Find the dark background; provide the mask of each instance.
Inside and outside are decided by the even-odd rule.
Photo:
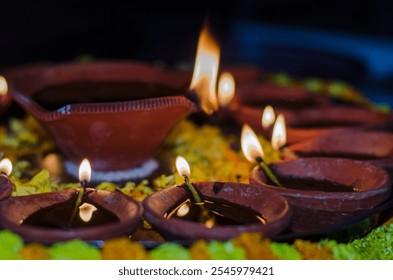
[[[225,44],[232,43],[226,41],[231,30],[238,21],[247,20],[259,23],[269,23],[312,28],[376,36],[393,39],[393,1],[376,0],[372,1],[336,0],[325,1],[301,0],[259,0],[233,1],[159,1],[129,1],[124,3],[119,1],[66,1],[30,1],[25,3],[16,1],[2,1],[0,9],[0,36],[1,44],[0,65],[4,66],[44,60],[55,61],[69,60],[85,53],[100,58],[126,58],[146,60],[154,60],[161,59],[170,63],[182,60],[193,60],[199,31],[206,16],[210,19],[212,26],[223,45],[222,47],[225,55]]]
[[[383,101],[386,95],[391,95],[393,105],[393,1],[375,0],[371,1],[339,0],[322,1],[308,0],[271,0],[185,1],[65,1],[2,1],[0,8],[0,68],[41,61],[57,62],[68,61],[87,55],[100,59],[134,59],[146,61],[162,61],[168,64],[182,62],[193,63],[199,33],[206,18],[208,18],[211,26],[221,45],[221,64],[247,62],[254,63],[268,70],[281,71],[296,75],[319,75],[326,78],[346,80],[366,90],[369,95]],[[293,29],[310,29],[319,32],[329,32],[351,36],[364,36],[364,40],[358,46],[365,44],[374,45],[374,41],[367,42],[368,38],[390,42],[390,45],[383,46],[385,52],[378,57],[379,49],[362,50],[364,55],[374,55],[362,62],[362,56],[354,65],[344,60],[336,62],[329,57],[314,57],[306,53],[283,53],[260,48],[259,44],[266,44],[266,40],[275,38],[275,31],[269,31],[267,35],[248,27],[265,26],[282,26],[293,28],[287,33],[289,37]],[[377,68],[380,62],[383,67],[376,74],[370,73],[376,69],[368,69],[371,60],[372,67]],[[309,44],[317,43],[321,38],[307,38]],[[352,50],[347,48],[346,54],[351,54]],[[321,40],[319,46],[325,46]]]

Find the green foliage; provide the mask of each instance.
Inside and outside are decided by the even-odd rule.
[[[90,245],[87,243],[77,239],[76,239],[65,242],[58,243],[52,246],[49,250],[50,258],[54,260],[97,260],[101,259],[101,254],[99,249],[95,247]]]
[[[333,251],[333,258],[337,260],[357,260],[361,259],[361,256],[355,247],[350,244],[346,244],[338,243],[334,240],[323,240],[319,243],[322,245],[322,244],[326,245],[332,249]]]
[[[349,245],[354,247],[360,254],[362,259],[369,260],[393,260],[393,224],[389,224],[375,229],[366,236],[364,238],[355,240],[349,244]]]
[[[301,258],[301,256],[298,251],[289,244],[287,243],[283,243],[273,242],[271,245],[272,252],[278,257],[283,260],[300,260]]]
[[[150,255],[153,260],[187,260],[191,259],[190,253],[187,249],[180,245],[175,243],[164,243],[155,248],[151,251],[150,250]]]
[[[211,241],[208,245],[208,251],[211,256],[212,259],[217,260],[242,260],[246,259],[246,251],[242,248],[234,245],[232,241],[223,242],[215,241]]]
[[[21,258],[18,252],[23,246],[23,239],[16,234],[8,230],[2,230],[4,231],[0,231],[0,260],[12,260],[19,259]]]

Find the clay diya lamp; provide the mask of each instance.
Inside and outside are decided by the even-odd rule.
[[[143,201],[145,219],[167,240],[227,240],[235,237],[244,232],[259,232],[269,237],[276,235],[286,229],[290,222],[291,210],[287,201],[280,195],[273,191],[251,185],[225,182],[198,182],[192,183],[188,182],[189,167],[184,167],[179,170],[180,174],[186,176],[185,184],[177,185],[161,190],[150,195]]]
[[[88,241],[101,240],[130,234],[138,227],[142,220],[142,208],[139,203],[121,193],[87,188],[83,185],[80,189],[72,189],[61,191],[39,194],[15,197],[11,197],[0,202],[0,223],[2,227],[9,229],[18,234],[28,241],[48,243],[52,243],[76,238]],[[86,180],[82,176],[82,180]]]
[[[364,130],[347,129],[337,133],[333,133],[305,141],[293,144],[287,148],[300,156],[305,157],[321,156],[326,157],[337,157],[354,159],[367,160],[389,171],[392,171],[393,157],[393,133]]]
[[[303,232],[312,231],[338,224],[356,216],[367,212],[388,199],[391,191],[391,182],[386,171],[368,162],[335,158],[300,158],[271,164],[270,168],[283,186],[277,186],[271,182],[259,167],[254,168],[250,176],[250,183],[274,190],[287,198],[293,208],[293,216],[291,226],[292,232]]]
[[[152,160],[153,155],[170,129],[182,118],[198,110],[198,105],[184,96],[182,91],[172,87],[171,81],[167,80],[164,73],[146,64],[131,62],[96,62],[92,63],[75,63],[50,66],[26,73],[21,72],[10,81],[10,92],[13,98],[45,126],[59,148],[68,160],[66,166],[68,173],[75,174],[77,169],[76,163],[85,155],[89,157],[97,170],[95,180],[122,180],[147,176],[157,168],[157,163]]]
[[[5,158],[0,161],[0,201],[9,197],[12,193],[13,189],[13,185],[11,181],[10,181],[8,177],[10,174],[12,170],[12,164],[10,160],[6,158]]]

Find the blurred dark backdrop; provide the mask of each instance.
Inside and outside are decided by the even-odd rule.
[[[100,58],[127,58],[147,60],[161,59],[168,62],[193,59],[198,35],[204,18],[208,16],[215,31],[221,42],[229,44],[228,35],[236,22],[246,20],[258,23],[268,23],[311,28],[393,38],[393,1],[376,0],[372,1],[338,0],[323,1],[307,0],[285,0],[205,1],[200,1],[84,1],[31,1],[27,2],[11,1],[2,1],[0,9],[0,39],[1,43],[0,66],[12,65],[42,60],[59,61],[72,59],[82,54],[87,54]]]

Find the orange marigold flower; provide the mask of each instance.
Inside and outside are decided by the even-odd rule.
[[[293,246],[301,255],[303,260],[329,260],[333,259],[333,254],[332,249],[325,245],[320,245],[320,244],[304,240],[296,239],[293,245]]]
[[[49,258],[49,252],[46,246],[43,245],[38,243],[31,243],[26,245],[19,250],[19,253],[24,260],[48,260]]]
[[[241,233],[238,237],[234,239],[234,245],[243,247],[247,253],[247,259],[252,260],[276,260],[278,259],[272,251],[271,248],[271,239],[263,238],[261,234],[257,233]]]
[[[206,241],[202,240],[197,240],[199,241],[194,242],[189,249],[191,256],[192,259],[195,260],[210,260],[211,258],[211,257],[208,251],[208,245]]]
[[[112,239],[105,241],[104,245],[101,251],[102,259],[107,260],[144,260],[149,259],[148,253],[144,247],[138,243],[130,241],[127,237],[118,238]]]

